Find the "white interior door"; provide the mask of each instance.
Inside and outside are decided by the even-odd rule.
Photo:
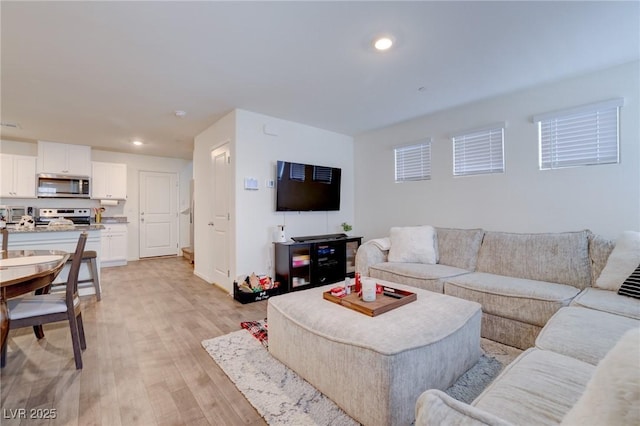
[[[178,245],[177,224],[178,220],[177,209],[177,177],[176,173],[147,172],[141,171],[139,180],[140,206],[139,220],[140,226],[140,258],[157,256],[178,255]]]
[[[213,255],[212,263],[213,265],[213,278],[215,283],[225,288],[229,288],[230,279],[229,266],[229,222],[230,218],[229,211],[229,190],[230,160],[228,143],[212,151],[211,155],[212,167],[212,192],[210,199],[212,203],[209,210],[210,214],[208,225],[210,232],[210,239]]]

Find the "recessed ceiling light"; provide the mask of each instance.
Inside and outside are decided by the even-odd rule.
[[[379,37],[381,38],[377,38],[374,42],[374,46],[377,50],[382,51],[388,50],[388,49],[392,47],[393,43],[392,39],[388,37]]]
[[[186,116],[186,112],[181,110],[178,110],[174,111],[175,116],[179,118],[182,118]]]
[[[138,146],[144,145],[143,144],[143,142],[139,140],[136,140],[132,141],[132,144]]]

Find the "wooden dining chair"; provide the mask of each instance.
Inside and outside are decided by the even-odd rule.
[[[93,285],[97,301],[101,301],[101,291],[99,279],[99,274],[97,264],[97,252],[92,250],[87,250],[83,252],[81,262],[87,264],[88,273],[89,277],[86,279],[78,280],[78,288],[83,287],[88,284]],[[62,291],[67,284],[67,282],[59,282],[51,285],[50,291]],[[72,259],[69,259],[68,263],[72,263]]]
[[[70,328],[76,369],[82,369],[82,350],[86,349],[86,342],[83,325],[80,302],[77,289],[78,276],[83,253],[88,233],[84,232],[80,235],[72,260],[65,292],[61,293],[30,295],[13,299],[7,301],[10,322],[9,329],[14,329],[31,326],[39,326],[43,324],[68,320]],[[2,350],[1,365],[5,365],[7,347],[6,342]]]

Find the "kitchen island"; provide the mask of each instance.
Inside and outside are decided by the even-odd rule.
[[[32,229],[19,229],[13,228],[10,224],[7,228],[8,232],[12,235],[17,234],[40,233],[62,232],[87,231],[101,230],[106,228],[101,224],[92,224],[90,225],[74,225],[73,229],[53,229],[45,225],[39,225]]]
[[[71,229],[52,229],[47,226],[38,226],[33,229],[12,229],[8,227],[9,236],[8,238],[10,250],[61,250],[72,254],[75,250],[80,233],[85,231],[89,234],[86,243],[85,250],[91,250],[96,251],[98,271],[100,275],[101,247],[101,232],[105,227],[100,224],[93,224],[89,225],[76,225]],[[81,280],[89,278],[90,274],[87,264],[83,263],[81,266],[79,278]],[[78,289],[81,296],[85,295],[96,294],[93,285],[83,287]],[[65,282],[68,274],[69,266],[68,264],[53,282]]]

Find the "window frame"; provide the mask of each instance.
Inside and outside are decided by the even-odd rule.
[[[504,174],[506,169],[505,150],[505,136],[506,122],[501,122],[457,133],[451,136],[452,146],[452,172],[454,177],[459,177],[483,175],[498,174]],[[474,167],[470,165],[462,165],[459,171],[456,150],[458,144],[464,144],[465,139],[469,139],[471,144],[473,140],[477,140],[475,150],[484,149],[487,151],[485,160],[487,168],[479,168],[481,164]],[[492,160],[493,144],[497,143],[492,140],[493,136],[497,131],[500,135],[499,139],[500,153],[499,162]],[[486,138],[487,147],[482,147],[479,145],[483,142],[482,138]]]
[[[620,109],[624,104],[623,97],[533,116],[533,121],[536,125],[538,130],[538,170],[554,170],[567,168],[620,163]],[[556,134],[554,140],[544,141],[545,131],[550,134],[553,130]],[[574,131],[579,130],[585,139],[580,140],[575,136],[570,135],[570,131]],[[587,126],[593,126],[594,134],[586,134]],[[614,140],[606,133],[615,128]],[[607,121],[609,115],[615,115],[614,122]],[[566,138],[560,146],[557,138]],[[569,149],[574,153],[570,158]],[[582,158],[575,156],[582,154]],[[607,152],[615,154],[606,155]],[[552,145],[547,148],[546,144]],[[545,126],[553,129],[546,129]]]
[[[410,143],[394,147],[394,179],[395,183],[417,182],[418,181],[431,180],[432,164],[432,138],[426,138]],[[412,149],[419,149],[420,153],[415,158],[421,157],[419,167],[416,167],[416,171],[420,171],[420,175],[410,176],[404,176],[399,179],[399,154],[405,154]],[[426,149],[426,155],[422,150]],[[405,162],[409,159],[404,159],[403,162]],[[407,169],[404,165],[402,169]],[[403,175],[407,175],[406,171]]]

